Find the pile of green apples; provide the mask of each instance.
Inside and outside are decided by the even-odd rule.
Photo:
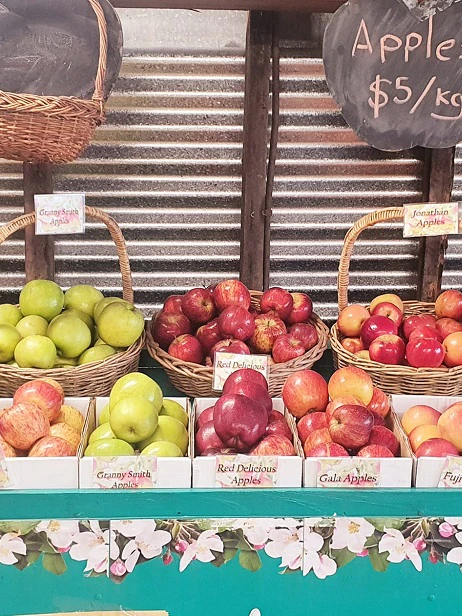
[[[146,374],[133,372],[121,377],[112,388],[108,404],[102,409],[98,422],[98,426],[91,434],[84,455],[94,457],[132,456],[138,453],[159,457],[185,457],[188,449],[188,414],[181,404],[173,400],[164,399],[160,386]]]
[[[41,369],[64,368],[101,361],[124,350],[137,341],[144,331],[144,318],[141,312],[131,303],[116,297],[104,297],[100,291],[89,285],[75,285],[65,292],[54,282],[47,280],[35,280],[27,283],[19,295],[19,305],[7,304],[0,304],[0,363],[9,364],[21,368],[34,368]]]

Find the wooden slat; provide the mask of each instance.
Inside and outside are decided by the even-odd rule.
[[[145,8],[214,10],[285,11],[329,12],[335,12],[344,2],[341,0],[112,0],[113,6],[117,8]]]

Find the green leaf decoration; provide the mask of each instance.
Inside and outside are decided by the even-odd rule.
[[[368,537],[364,546],[365,548],[376,547],[378,544],[378,540],[374,533],[372,536]]]
[[[261,560],[259,556],[255,551],[244,550],[239,552],[239,563],[243,568],[252,572],[256,572],[261,568],[262,564]]]
[[[387,558],[389,554],[388,552],[379,553],[378,547],[373,547],[369,549],[369,555],[372,566],[375,571],[380,572],[385,572],[390,564]]]
[[[217,568],[218,568],[225,564],[225,562],[224,555],[220,553],[216,555],[214,560],[210,562],[212,563],[211,564]]]
[[[356,558],[356,554],[351,552],[346,548],[338,550],[332,550],[332,557],[336,562],[338,568],[342,567],[348,564]]]
[[[43,567],[48,571],[56,575],[60,575],[64,573],[67,569],[66,564],[61,554],[50,554],[46,553],[43,557]]]
[[[14,563],[14,567],[21,571],[23,571],[29,564],[24,556],[20,556],[20,557],[18,560],[18,562]]]
[[[226,563],[233,559],[236,555],[238,551],[236,548],[232,548],[226,547],[225,548],[223,552],[223,558],[225,563]]]
[[[29,547],[28,545],[28,550],[26,555],[25,558],[27,562],[29,565],[34,563],[39,559],[41,555],[41,551],[30,551]]]
[[[15,533],[23,536],[27,534],[33,530],[39,523],[38,521],[27,521],[23,522],[19,521],[4,521],[0,523],[0,533]]]
[[[379,532],[384,532],[385,528],[391,528],[399,530],[403,527],[406,522],[406,519],[400,518],[365,518],[368,522],[372,524]]]

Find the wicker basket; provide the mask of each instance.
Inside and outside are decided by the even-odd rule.
[[[0,91],[0,158],[36,163],[40,162],[63,163],[75,160],[90,143],[95,129],[104,121],[103,88],[107,62],[107,25],[103,10],[98,0],[88,0],[97,18],[100,36],[100,53],[94,93],[91,101],[67,96],[40,96],[29,94],[21,94]]]
[[[100,362],[94,362],[71,368],[59,368],[47,370],[19,368],[4,364],[0,364],[0,396],[9,397],[13,395],[17,388],[25,382],[35,379],[44,377],[53,378],[61,384],[67,396],[107,396],[116,380],[127,373],[137,370],[141,351],[144,345],[144,333],[137,342],[132,345],[125,351],[116,354]],[[133,293],[131,271],[124,239],[120,229],[113,219],[100,210],[90,207],[86,207],[86,216],[99,221],[105,224],[116,246],[122,279],[123,299],[133,303]],[[17,231],[35,223],[35,214],[31,213],[20,217],[0,227],[0,244]]]
[[[181,361],[165,352],[153,339],[148,327],[147,340],[147,349],[151,356],[161,364],[174,386],[180,391],[192,397],[213,397],[217,395],[212,386],[213,382],[213,369],[202,365]],[[294,371],[311,368],[315,362],[319,360],[327,347],[329,332],[328,328],[314,312],[310,321],[315,327],[318,333],[318,344],[302,356],[288,362],[270,365],[269,386],[269,392],[272,397],[280,396],[285,381]],[[262,292],[250,290],[253,307],[259,307]]]
[[[415,368],[403,365],[393,366],[359,358],[342,347],[341,342],[342,337],[336,324],[331,329],[330,337],[335,367],[355,366],[364,370],[370,375],[375,385],[389,394],[408,394],[453,396],[462,394],[462,367],[450,368],[445,367],[437,368]],[[349,268],[354,245],[362,231],[380,222],[403,221],[403,208],[389,208],[366,215],[356,222],[346,235],[339,266],[338,285],[338,307],[340,311],[348,305]],[[405,317],[414,314],[434,314],[434,303],[427,303],[415,301],[405,301],[404,306]]]

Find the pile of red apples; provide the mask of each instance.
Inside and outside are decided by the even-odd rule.
[[[386,425],[390,407],[389,399],[384,392],[374,386],[367,372],[352,366],[339,369],[332,376],[328,382],[319,374],[310,370],[299,371],[289,376],[284,385],[282,393],[283,400],[287,408],[298,420],[297,429],[306,457],[337,457],[356,456],[370,458],[382,458],[400,456],[400,446],[397,437]]]
[[[318,343],[318,334],[313,324],[309,322],[313,308],[311,298],[303,293],[291,293],[279,287],[274,287],[264,292],[258,308],[251,306],[251,296],[247,287],[238,280],[225,280],[212,287],[192,289],[182,296],[174,295],[167,298],[160,313],[152,320],[151,335],[161,348],[177,359],[187,362],[212,366],[216,352],[225,352],[239,354],[270,354],[274,363],[283,363],[304,355]]]
[[[438,368],[443,365],[449,368],[462,365],[462,293],[457,290],[447,290],[440,294],[435,303],[435,314],[419,314],[404,317],[402,300],[395,294],[380,295],[373,300],[368,309],[362,305],[354,304],[343,309],[338,318],[337,326],[342,337],[341,344],[348,351],[364,359],[390,365],[407,365],[416,368]]]
[[[267,382],[263,374],[252,369],[240,369],[230,375],[224,385],[223,394],[214,405],[202,411],[196,422],[195,449],[198,456],[233,455],[240,453],[258,456],[296,456],[292,432],[283,414],[273,408],[272,400],[268,392]]]
[[[424,457],[437,457],[458,456],[462,451],[462,402],[454,402],[442,413],[429,405],[423,404],[414,405],[407,410],[401,418],[402,427],[407,435],[412,449],[417,458]]]

